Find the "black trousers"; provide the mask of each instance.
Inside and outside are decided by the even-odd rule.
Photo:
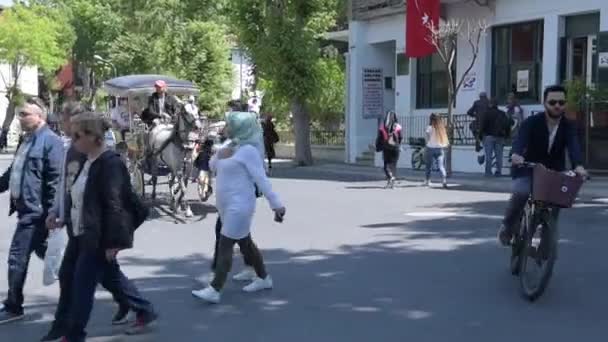
[[[252,262],[252,266],[255,270],[257,276],[263,279],[267,277],[267,274],[262,255],[249,234],[244,239],[236,240],[221,235],[217,252],[217,267],[215,270],[215,276],[210,285],[217,291],[221,291],[227,279],[228,274],[231,270],[232,264],[234,245],[238,243],[241,251],[245,258]]]
[[[221,237],[222,221],[218,214],[218,216],[215,227],[215,241],[214,254],[211,269],[215,272],[217,268],[218,262],[218,253]],[[243,253],[244,264],[249,267],[253,267],[253,262],[247,253]],[[239,247],[242,252],[244,247],[247,248],[245,242],[241,240],[236,242],[239,246]]]
[[[93,306],[96,287],[101,282],[104,287],[113,294],[114,298],[121,303],[127,305],[137,313],[139,317],[143,315],[155,315],[153,306],[150,302],[143,298],[135,286],[122,272],[119,265],[116,261],[108,261],[105,256],[105,251],[100,249],[93,250],[86,248],[80,238],[72,238],[68,243],[60,271],[60,298],[55,317],[57,324],[64,324],[60,327],[65,329],[67,338],[71,342],[78,342],[85,341],[86,335],[85,329],[88,323]]]
[[[46,251],[46,240],[48,236],[48,232],[45,226],[44,218],[32,218],[25,215],[20,217],[10,246],[8,261],[8,291],[4,306],[8,311],[19,314],[23,312],[23,306],[24,298],[23,291],[27,275],[31,254],[34,253],[41,259],[43,259]]]

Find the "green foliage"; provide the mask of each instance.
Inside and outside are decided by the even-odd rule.
[[[217,114],[224,112],[227,96],[232,90],[233,73],[232,66],[229,61],[230,47],[226,38],[226,32],[222,26],[213,22],[191,21],[186,23],[176,39],[176,56],[173,60],[173,68],[177,73],[178,77],[194,81],[201,90],[199,101],[200,109],[209,112]]]
[[[58,9],[52,8],[43,8],[37,5],[27,6],[18,4],[5,10],[0,17],[0,60],[17,66],[18,70],[27,65],[36,66],[44,73],[48,74],[56,71],[67,59],[69,48],[73,41],[74,37],[72,29],[63,19]]]
[[[340,122],[344,115],[345,79],[345,66],[342,57],[324,58],[318,60],[315,68],[316,80],[315,91],[308,101],[308,105],[312,115],[312,119],[322,124],[326,124]]]
[[[265,0],[232,0],[231,5],[231,21],[239,42],[245,48],[256,64],[259,76],[263,79],[271,80],[273,84],[274,95],[287,101],[298,99],[304,103],[315,94],[315,71],[320,55],[318,38],[334,24],[337,13],[338,0],[301,0],[269,2]]]

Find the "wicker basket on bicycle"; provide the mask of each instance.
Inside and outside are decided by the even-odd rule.
[[[575,201],[583,183],[583,178],[579,176],[573,176],[547,169],[545,166],[538,164],[533,168],[533,183],[532,196],[535,201],[541,202],[553,206],[561,208],[571,208]]]

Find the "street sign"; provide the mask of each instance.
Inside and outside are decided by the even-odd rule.
[[[384,86],[383,69],[379,68],[363,68],[363,92],[362,115],[364,119],[378,118],[383,116],[384,108]]]

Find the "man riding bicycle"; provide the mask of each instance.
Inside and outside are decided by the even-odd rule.
[[[581,176],[586,177],[587,173],[582,164],[582,155],[576,131],[575,123],[565,118],[566,98],[566,89],[558,85],[546,87],[543,93],[545,112],[530,117],[523,122],[517,136],[512,145],[513,183],[512,194],[498,235],[500,243],[506,246],[510,244],[514,234],[518,229],[526,203],[530,195],[532,186],[532,169],[517,167],[522,165],[524,161],[541,164],[554,171],[566,171],[566,149],[575,172]],[[558,215],[558,210],[554,210],[554,214]]]

